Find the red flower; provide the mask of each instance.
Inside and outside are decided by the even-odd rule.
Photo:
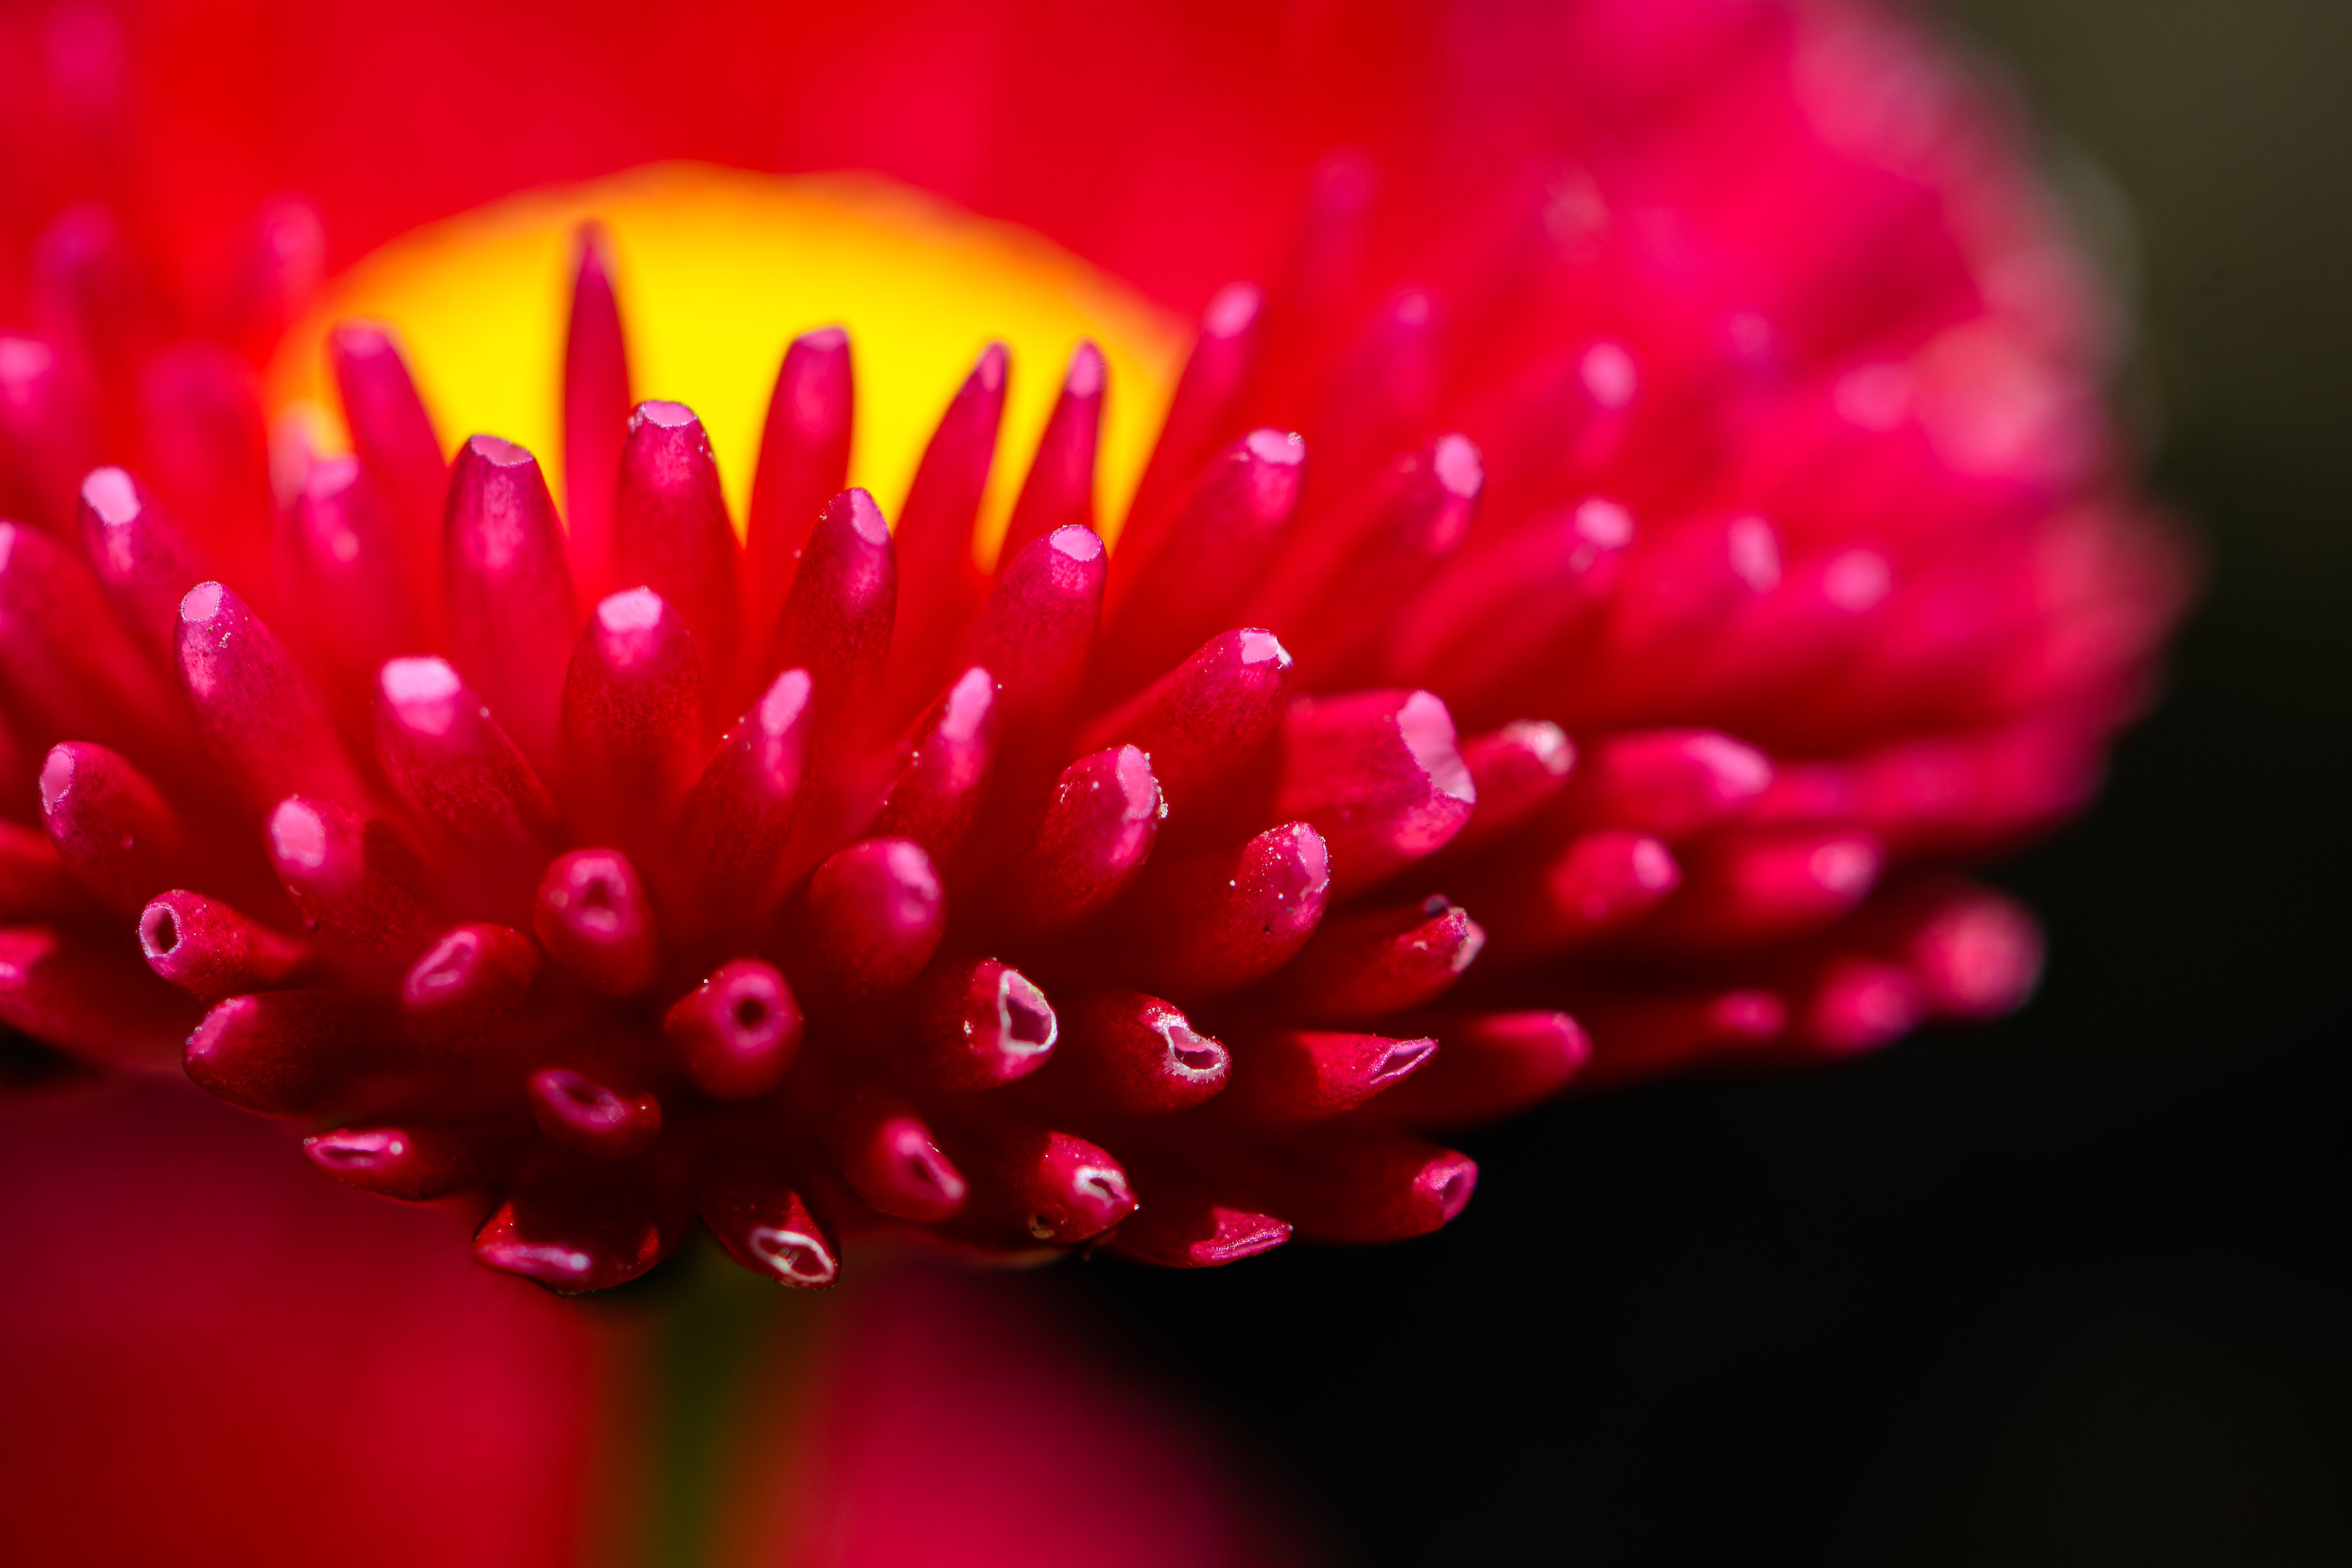
[[[1099,1245],[1164,1265],[1219,1264],[1300,1235],[1366,1242],[1433,1230],[1469,1198],[1475,1168],[1423,1135],[1507,1112],[1561,1088],[1713,1059],[1832,1056],[2021,1003],[2041,962],[2031,918],[1948,869],[2018,844],[2087,799],[2108,737],[2139,709],[2183,584],[2178,550],[2138,512],[2098,404],[2099,312],[1999,124],[1918,39],[1848,7],[1596,0],[1575,7],[1335,18],[920,9],[822,22],[726,14],[676,34],[499,14],[449,32],[334,13],[115,32],[100,11],[50,15],[31,163],[121,198],[47,217],[25,255],[29,335],[0,341],[0,473],[26,521],[0,531],[0,690],[15,751],[14,929],[0,934],[0,1017],[65,1051],[111,1063],[174,1062],[223,1100],[304,1125],[315,1165],[397,1198],[486,1192],[477,1257],[567,1290],[610,1285],[650,1268],[698,1215],[740,1262],[796,1284],[830,1282],[843,1231],[917,1226],[982,1249]],[[1003,348],[982,352],[890,519],[848,478],[856,342],[824,329],[783,354],[740,540],[694,409],[634,396],[612,259],[591,229],[578,247],[561,387],[567,517],[528,450],[483,435],[447,456],[394,338],[356,323],[331,339],[353,459],[279,443],[276,520],[252,384],[219,345],[269,340],[320,265],[309,209],[270,205],[238,282],[193,308],[224,214],[299,175],[334,231],[367,239],[520,182],[679,152],[787,163],[877,163],[1047,231],[1163,297],[1209,303],[1112,550],[1094,530],[1107,361],[1078,346],[985,577],[971,549],[1006,395]],[[402,81],[403,136],[353,106],[375,79]]]
[[[280,1142],[264,1127],[205,1114],[194,1097],[166,1085],[16,1100],[0,1106],[0,1201],[12,1219],[7,1285],[0,1298],[0,1509],[12,1561],[59,1565],[162,1561],[201,1564],[441,1563],[510,1568],[578,1562],[598,1443],[628,1438],[596,1427],[601,1414],[625,1408],[627,1333],[466,1265],[457,1215],[367,1202],[326,1184],[289,1184]]]
[[[654,1320],[638,1310],[587,1315],[467,1263],[456,1215],[376,1204],[326,1184],[286,1183],[278,1142],[262,1126],[207,1114],[194,1095],[165,1086],[15,1100],[0,1108],[0,1202],[13,1219],[7,1289],[0,1294],[0,1509],[11,1560],[58,1568],[154,1562],[195,1565],[550,1564],[640,1560],[653,1500],[643,1495],[658,1407],[639,1384]],[[1047,1325],[1037,1302],[1002,1283],[898,1268],[869,1275],[813,1345],[822,1374],[779,1398],[764,1388],[738,1401],[750,1425],[719,1460],[709,1561],[849,1568],[936,1563],[1255,1563],[1302,1560],[1284,1519],[1251,1505],[1202,1434]],[[1046,1456],[1073,1456],[1076,1468],[1040,1485]]]
[[[1251,1499],[1211,1439],[1074,1337],[1044,1299],[999,1278],[901,1268],[884,1271],[844,1303],[838,1333],[793,1431],[800,1461],[764,1500],[769,1511],[740,1521],[743,1555],[807,1568],[880,1568],[937,1563],[1046,1568],[1111,1562],[1139,1567],[1301,1563],[1313,1558],[1289,1521]]]

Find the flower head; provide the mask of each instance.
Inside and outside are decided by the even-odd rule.
[[[1160,1265],[1223,1264],[1290,1237],[1389,1241],[1437,1228],[1469,1200],[1475,1167],[1430,1138],[1559,1090],[1702,1062],[1832,1057],[2021,1004],[2041,963],[2031,917],[1953,869],[2042,831],[2088,798],[2109,736],[2138,710],[2183,584],[2178,551],[2132,500],[2096,397],[2103,333],[2059,234],[1977,100],[1915,38],[1849,9],[1597,4],[1453,34],[1408,142],[1315,163],[1282,260],[1212,292],[1154,429],[1117,410],[1126,365],[1152,409],[1150,307],[1104,309],[1139,328],[1075,343],[1027,451],[1001,451],[1012,361],[993,342],[929,397],[900,483],[873,480],[866,397],[903,414],[902,354],[827,324],[783,344],[748,474],[724,471],[690,384],[641,395],[626,246],[593,223],[570,233],[561,354],[538,364],[561,472],[507,427],[456,444],[395,331],[362,320],[294,331],[296,376],[321,346],[351,452],[336,456],[296,408],[268,426],[252,377],[224,347],[160,330],[128,236],[94,206],[67,209],[29,252],[36,332],[0,340],[0,474],[23,521],[0,527],[0,690],[21,780],[0,1017],[84,1058],[176,1066],[224,1100],[301,1125],[313,1165],[394,1198],[485,1194],[478,1258],[569,1291],[634,1278],[701,1220],[742,1265],[803,1286],[831,1282],[845,1235],[912,1229],[988,1253],[1100,1245]],[[937,234],[890,194],[869,263],[923,279],[902,306],[982,341],[992,271],[911,266]],[[234,330],[268,338],[317,270],[317,228],[283,205],[266,213]],[[1120,293],[1036,244],[988,254],[1007,277]],[[732,176],[745,213],[848,201],[839,186]],[[489,252],[437,230],[443,289],[488,289]],[[514,373],[480,309],[463,313],[478,379]],[[656,194],[645,222],[675,235],[688,218]]]

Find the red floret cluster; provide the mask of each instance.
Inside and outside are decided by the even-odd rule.
[[[1557,1092],[1699,1063],[1831,1057],[2019,1005],[2041,963],[2031,917],[1954,868],[2014,845],[2084,804],[2113,732],[2138,710],[2184,583],[2178,549],[2136,510],[2098,405],[2094,317],[2050,220],[1971,103],[1863,26],[1815,38],[1801,91],[1726,67],[1697,91],[1518,129],[1543,155],[1392,215],[1369,163],[1335,155],[1311,183],[1287,268],[1214,295],[1115,549],[1093,512],[1104,360],[1079,344],[989,574],[971,548],[1011,367],[991,345],[952,398],[894,516],[845,484],[856,401],[848,336],[815,331],[785,352],[740,532],[691,408],[633,399],[609,261],[583,232],[562,373],[568,518],[530,452],[489,434],[446,451],[389,331],[348,322],[331,345],[355,456],[269,463],[248,372],[215,343],[155,347],[122,235],[89,207],[50,224],[27,263],[36,331],[1,342],[0,683],[15,820],[0,826],[0,1019],[66,1052],[108,1064],[172,1066],[225,1101],[298,1124],[320,1171],[394,1198],[481,1194],[480,1259],[569,1291],[614,1285],[652,1267],[700,1219],[743,1265],[800,1285],[831,1281],[845,1237],[912,1227],[987,1252],[1098,1245],[1154,1264],[1216,1265],[1300,1237],[1369,1243],[1434,1230],[1470,1198],[1472,1162],[1428,1139]],[[281,317],[318,246],[299,208],[268,214],[238,321]],[[1640,61],[1654,38],[1589,39]]]

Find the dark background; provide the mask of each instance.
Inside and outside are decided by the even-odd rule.
[[[1439,1237],[1364,1254],[1288,1249],[1243,1268],[1181,1277],[1108,1265],[1052,1270],[1048,1282],[1236,1436],[1269,1481],[1317,1511],[1339,1559],[1370,1563],[1747,1561],[1768,1552],[1810,1563],[2352,1563],[2352,1072],[2346,1064],[2347,656],[2352,650],[2352,7],[2335,0],[1958,0],[1942,16],[2011,76],[2136,304],[2142,337],[2120,395],[2149,438],[2154,483],[2196,520],[2212,559],[2207,596],[2180,642],[2165,705],[2120,750],[2110,791],[2085,822],[1996,875],[2042,911],[2054,942],[2046,989],[2026,1015],[1991,1030],[1918,1038],[1874,1060],[1800,1078],[1671,1085],[1557,1106],[1467,1142],[1483,1168],[1477,1202]]]

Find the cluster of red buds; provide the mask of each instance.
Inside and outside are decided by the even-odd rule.
[[[1218,1265],[1299,1237],[1372,1243],[1436,1229],[1470,1198],[1473,1163],[1431,1139],[1557,1092],[1696,1064],[1832,1057],[2021,1003],[2042,956],[2031,917],[1952,868],[2015,845],[2084,803],[2111,734],[2138,710],[2183,584],[2178,552],[2122,487],[2068,279],[2033,272],[2056,244],[2014,172],[1955,129],[1898,190],[1759,102],[1648,124],[1650,166],[1712,169],[1665,207],[1555,163],[1397,238],[1362,161],[1334,157],[1312,184],[1288,272],[1213,298],[1114,550],[1093,513],[1105,361],[1078,344],[990,574],[972,550],[1011,367],[992,344],[950,402],[895,517],[845,482],[853,422],[852,343],[838,328],[804,334],[783,355],[740,531],[698,416],[677,402],[634,402],[611,264],[592,228],[578,244],[562,384],[566,517],[531,452],[488,434],[446,450],[391,331],[346,322],[330,350],[354,456],[270,462],[249,374],[218,347],[142,344],[122,237],[88,208],[57,220],[33,251],[37,334],[1,340],[0,668],[12,813],[0,828],[0,1019],[68,1053],[114,1065],[169,1064],[225,1101],[299,1124],[319,1170],[393,1198],[484,1194],[478,1258],[568,1291],[633,1279],[703,1222],[739,1263],[796,1285],[830,1283],[845,1237],[913,1226],[984,1252],[1097,1246],[1158,1265]],[[316,260],[317,233],[278,211],[250,293],[267,303]]]

